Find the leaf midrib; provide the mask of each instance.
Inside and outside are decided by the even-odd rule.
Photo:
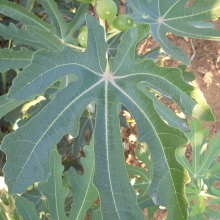
[[[186,18],[195,16],[205,13],[215,10],[220,9],[220,5],[219,7],[213,8],[212,8],[209,10],[203,11],[199,13],[185,16],[172,18],[166,19],[163,20],[165,21],[176,20],[181,19],[185,19]]]
[[[108,142],[109,144],[108,137],[108,83],[109,83],[106,79],[105,84],[105,133],[106,139],[105,137],[106,141],[106,152],[107,150],[106,154],[107,164],[109,180],[112,196],[116,212],[117,212],[118,218],[119,219],[121,219],[118,210],[115,199],[113,191],[111,179],[111,174],[109,158],[109,147]]]
[[[189,36],[189,34],[194,36],[196,39],[196,37],[199,38],[204,38],[204,36],[197,34],[194,32],[196,30],[192,30],[194,31],[192,32],[181,31],[180,29],[176,29],[173,27],[169,26],[169,25],[164,23],[165,27],[166,26],[172,30],[173,30],[177,32],[182,33],[184,36],[184,34],[187,35],[188,34]],[[220,36],[218,37],[213,37],[212,35],[208,36],[206,34],[206,37],[211,39],[214,40],[215,38],[218,39],[220,38]],[[158,26],[158,30],[159,32],[159,28]],[[159,37],[159,34],[157,31],[158,35]],[[163,42],[162,39],[161,41]],[[210,30],[212,30],[211,28]]]
[[[32,83],[34,83],[32,82],[38,79],[49,72],[58,68],[67,66],[74,65],[82,67],[87,70],[88,70],[92,73],[94,73],[94,74],[99,76],[102,77],[102,75],[101,74],[90,69],[85,66],[82,65],[77,63],[68,63],[70,64],[57,65],[54,67],[46,71],[39,75],[31,81],[28,84],[28,85]],[[20,91],[24,89],[24,88],[21,87],[20,89],[16,90],[17,91],[13,93],[15,94]],[[56,64],[53,60],[49,58],[49,59]],[[73,73],[73,74],[77,76],[77,75]]]

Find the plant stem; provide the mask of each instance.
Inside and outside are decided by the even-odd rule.
[[[74,49],[82,51],[82,52],[85,51],[85,48],[84,48],[74,45],[64,42],[65,45],[70,47]]]
[[[106,37],[108,38],[106,39],[107,41],[118,34],[121,33],[119,30],[117,30]]]
[[[11,47],[12,40],[10,39],[8,43],[8,49],[12,48]]]
[[[119,31],[115,28],[111,28],[113,29],[108,30],[108,34],[114,33],[115,31]]]
[[[105,20],[101,19],[102,18],[99,18],[99,22],[100,24],[104,29],[104,35],[105,41],[107,41],[106,34],[106,29]],[[107,50],[106,55],[107,63],[105,72],[108,73],[110,72],[110,68],[108,60],[108,52]]]
[[[220,200],[220,197],[209,194],[202,191],[201,190],[200,195],[205,196],[216,199]]]
[[[100,25],[104,28],[104,35],[106,41],[106,31],[105,20],[104,20],[100,18],[99,17],[99,21]]]

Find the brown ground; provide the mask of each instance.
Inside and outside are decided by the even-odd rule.
[[[192,84],[194,86],[198,88],[202,91],[207,102],[212,109],[215,116],[216,122],[212,123],[208,122],[203,122],[204,127],[210,127],[211,134],[214,135],[220,130],[220,101],[219,103],[220,95],[220,41],[215,41],[201,40],[193,39],[193,43],[195,48],[196,53],[195,57],[192,62],[191,66],[188,67],[188,70],[192,70],[194,72],[196,79]],[[176,45],[182,48],[189,57],[193,54],[192,46],[190,42],[186,42],[183,38],[172,36],[174,35],[169,35],[170,40]],[[214,23],[220,28],[220,20],[219,20]],[[174,65],[178,62],[174,61],[173,63]]]

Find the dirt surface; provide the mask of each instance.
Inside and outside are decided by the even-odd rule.
[[[196,39],[192,39],[192,43],[188,42],[183,38],[174,36],[175,35],[170,34],[169,39],[176,45],[183,49],[186,54],[191,57],[193,53],[193,46],[194,44],[196,54],[191,64],[187,69],[194,72],[196,80],[192,82],[192,85],[198,88],[202,91],[205,98],[207,102],[212,109],[215,116],[216,122],[203,122],[203,127],[210,127],[210,131],[213,137],[220,129],[220,100],[219,102],[220,96],[220,41],[212,41]],[[219,29],[220,25],[220,19],[212,23],[214,23]],[[176,66],[180,64],[176,61],[172,61],[171,66]]]

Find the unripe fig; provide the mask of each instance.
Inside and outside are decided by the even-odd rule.
[[[131,16],[130,16],[126,14],[121,14],[123,15],[120,15],[114,19],[113,24],[114,28],[115,28],[121,31],[121,32],[125,32],[126,30],[134,25],[134,21]]]
[[[113,0],[98,0],[96,8],[96,12],[98,16],[102,19],[107,20],[111,19],[115,17],[117,13],[117,6]]]
[[[87,44],[88,31],[86,26],[83,26],[79,31],[78,39],[79,43],[81,46],[81,47],[86,48]]]

